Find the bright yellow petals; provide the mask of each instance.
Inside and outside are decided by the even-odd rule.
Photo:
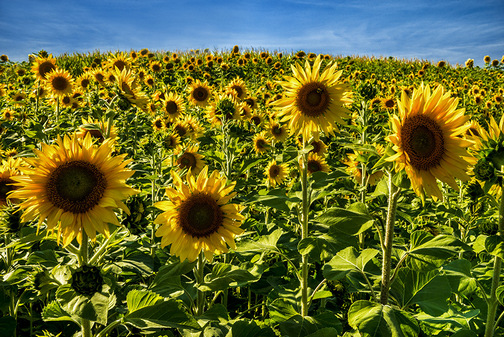
[[[266,176],[268,185],[274,187],[284,182],[290,171],[286,163],[279,164],[274,160],[272,160],[265,169],[264,174]]]
[[[293,76],[285,76],[286,81],[279,82],[283,87],[285,91],[283,97],[273,103],[278,109],[279,116],[283,116],[282,122],[288,121],[291,132],[297,135],[302,135],[306,141],[313,135],[317,138],[320,131],[327,133],[331,133],[337,128],[335,123],[344,124],[343,118],[347,117],[348,110],[344,105],[352,102],[348,86],[340,81],[342,71],[336,71],[336,63],[327,65],[321,74],[320,70],[322,59],[317,56],[312,68],[307,60],[304,69],[298,64],[292,66]]]
[[[470,180],[467,171],[470,160],[467,148],[474,143],[463,138],[470,125],[466,123],[469,119],[463,108],[457,109],[458,99],[451,97],[449,92],[444,92],[442,85],[431,91],[429,87],[422,84],[420,88],[414,90],[411,98],[403,92],[398,105],[399,115],[392,117],[391,121],[393,132],[388,138],[394,145],[396,154],[386,159],[395,162],[396,171],[404,169],[410,178],[415,193],[420,196],[427,195],[442,199],[442,194],[435,180],[441,180],[453,188],[459,189],[455,178],[465,181]]]
[[[131,160],[124,160],[125,155],[111,157],[113,142],[108,138],[98,147],[93,145],[91,136],[89,133],[82,141],[75,135],[57,139],[56,143],[52,145],[42,143],[41,150],[34,150],[37,157],[25,160],[32,166],[20,169],[23,174],[12,178],[18,188],[12,192],[9,198],[17,198],[24,201],[18,206],[24,211],[21,217],[22,222],[38,219],[39,230],[45,221],[48,232],[56,231],[58,235],[58,242],[63,237],[63,245],[67,246],[75,238],[81,243],[83,230],[94,241],[97,232],[109,236],[109,224],[120,225],[113,210],[120,208],[129,214],[128,207],[121,201],[138,192],[126,184],[126,181],[134,172],[125,167]]]
[[[244,207],[237,204],[228,204],[229,200],[236,194],[232,191],[236,183],[226,184],[226,178],[220,176],[216,170],[209,177],[207,165],[197,177],[188,172],[185,184],[176,173],[172,173],[174,188],[170,187],[165,190],[169,200],[158,202],[154,205],[163,211],[153,222],[161,225],[156,232],[156,236],[161,237],[161,248],[170,245],[170,254],[180,257],[181,262],[187,259],[191,262],[196,260],[201,251],[208,261],[212,261],[214,255],[228,252],[228,246],[235,249],[234,237],[244,231],[240,227],[241,222],[244,218],[240,213]]]

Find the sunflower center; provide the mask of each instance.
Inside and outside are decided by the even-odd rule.
[[[406,119],[401,130],[401,137],[404,150],[408,155],[412,166],[419,170],[427,170],[438,165],[443,157],[444,151],[444,139],[442,130],[436,121],[424,115],[414,115]]]
[[[256,147],[259,149],[265,149],[267,146],[267,144],[265,140],[266,139],[260,138],[256,140]]]
[[[55,65],[52,62],[48,61],[47,61],[40,64],[38,69],[39,75],[43,78],[45,78],[45,75],[54,69],[56,69]]]
[[[278,135],[282,135],[283,131],[280,125],[274,125],[272,128],[272,130],[273,134]]]
[[[178,112],[178,108],[177,104],[173,101],[168,101],[167,103],[166,101],[165,108],[166,112],[171,115],[176,114]]]
[[[280,169],[278,165],[272,165],[269,170],[269,174],[271,178],[276,178],[280,173]]]
[[[54,77],[51,82],[52,83],[52,87],[56,90],[63,91],[67,88],[69,83],[68,82],[66,78],[61,76],[56,76],[58,77]]]
[[[196,167],[196,157],[191,153],[185,152],[177,161],[177,163],[181,169],[186,169],[184,168],[191,169],[192,169]]]
[[[88,211],[98,204],[102,198],[107,187],[106,179],[103,173],[94,165],[85,161],[71,161],[57,167],[50,175],[46,187],[47,195],[50,202],[57,207],[62,209],[67,212],[76,213],[84,213]]]
[[[322,171],[322,167],[320,163],[321,162],[319,162],[315,160],[309,160],[307,163],[307,167],[308,171],[312,173],[315,172]]]
[[[117,69],[120,71],[121,71],[125,68],[126,64],[124,61],[120,60],[117,60],[113,62],[113,67],[119,68]]]
[[[314,146],[313,147],[313,149],[309,152],[319,153],[321,149],[321,146],[319,142],[315,141],[313,141],[310,145]]]
[[[315,117],[323,115],[329,105],[330,101],[329,93],[325,85],[319,82],[312,82],[306,84],[301,87],[298,93],[297,98],[297,105],[300,109],[301,113],[309,117]]]
[[[211,195],[204,193],[198,193],[192,195],[181,204],[178,215],[178,223],[185,232],[195,237],[203,237],[214,233],[223,225],[224,214],[220,207]]]
[[[13,190],[14,190],[14,186],[10,185],[8,185],[14,183],[14,181],[10,179],[3,179],[1,180],[0,181],[0,203],[5,201],[7,197],[7,193]]]
[[[233,89],[235,91],[236,91],[238,97],[241,97],[243,94],[243,90],[241,86],[237,85],[234,85],[230,88]]]
[[[208,96],[208,92],[205,88],[199,87],[193,91],[193,98],[198,101],[204,101],[206,100]]]

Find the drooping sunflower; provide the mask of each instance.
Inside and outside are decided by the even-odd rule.
[[[185,110],[183,99],[181,96],[173,92],[169,92],[166,96],[162,101],[162,110],[164,114],[165,119],[170,122],[175,122],[178,118],[182,116]]]
[[[265,169],[264,174],[267,178],[267,182],[270,186],[274,187],[278,184],[281,184],[286,178],[289,174],[290,171],[286,163],[277,164],[276,160],[272,160]]]
[[[197,80],[188,87],[187,92],[189,96],[189,102],[195,105],[202,107],[206,107],[209,103],[212,96],[212,92],[211,88],[206,81],[202,82],[199,80]]]
[[[58,232],[58,243],[61,235],[63,241],[63,246],[67,246],[75,237],[80,244],[84,230],[91,239],[96,238],[96,232],[109,236],[109,223],[119,226],[119,222],[114,212],[117,207],[128,213],[128,209],[122,201],[137,192],[124,182],[134,173],[125,166],[132,160],[125,160],[126,154],[113,157],[111,155],[113,142],[108,138],[99,146],[94,146],[90,133],[82,141],[75,135],[59,137],[54,145],[42,144],[40,150],[34,150],[37,157],[24,160],[32,167],[21,168],[22,175],[11,177],[15,182],[16,190],[11,193],[9,198],[17,198],[25,201],[18,205],[23,210],[22,221],[38,220],[39,230],[45,220],[49,232]]]
[[[156,232],[156,236],[161,237],[161,247],[171,245],[169,253],[180,257],[181,262],[187,258],[190,262],[195,261],[201,251],[211,263],[214,255],[224,253],[228,251],[227,245],[233,249],[237,249],[233,238],[244,231],[240,227],[241,221],[245,218],[240,213],[244,207],[237,204],[228,203],[236,194],[233,190],[236,184],[234,181],[226,186],[226,177],[220,177],[219,171],[214,171],[208,178],[208,165],[196,177],[188,172],[186,180],[187,184],[183,183],[181,178],[174,172],[172,173],[173,181],[175,188],[166,188],[166,195],[169,200],[157,202],[155,206],[163,211],[153,222],[161,225]]]
[[[405,170],[411,181],[413,189],[417,195],[423,197],[424,193],[442,200],[442,194],[435,179],[441,180],[458,191],[458,186],[455,178],[465,181],[470,180],[467,171],[470,157],[466,149],[474,143],[463,138],[470,125],[466,123],[470,118],[464,114],[465,108],[457,109],[458,99],[451,97],[449,92],[445,92],[441,84],[431,91],[430,87],[423,84],[414,90],[411,98],[403,92],[398,103],[399,116],[392,116],[391,122],[394,134],[387,137],[394,144],[393,148],[397,154],[387,158],[388,161],[394,161],[396,170]]]
[[[73,89],[73,79],[69,72],[63,69],[56,68],[52,70],[45,75],[45,82],[46,88],[54,95],[52,96],[61,97],[71,93]]]
[[[352,102],[350,95],[349,87],[340,81],[342,70],[336,71],[336,63],[327,65],[322,73],[319,73],[322,61],[319,55],[315,60],[312,68],[307,60],[303,69],[300,64],[291,65],[293,76],[285,76],[285,80],[278,83],[282,85],[285,91],[283,97],[272,104],[278,108],[279,115],[283,117],[281,122],[289,121],[289,128],[293,134],[302,134],[307,142],[312,134],[318,139],[318,133],[322,130],[327,133],[332,133],[336,128],[336,123],[344,123],[343,118],[347,116],[348,110],[344,105]]]
[[[198,153],[199,147],[198,145],[190,145],[184,151],[181,147],[176,151],[178,155],[178,159],[177,159],[176,163],[181,170],[187,169],[191,174],[196,175],[201,172],[201,171],[205,165],[205,161],[203,160],[204,156]]]
[[[34,59],[34,63],[31,69],[32,71],[35,75],[36,79],[41,80],[45,80],[47,74],[53,70],[57,69],[56,64],[56,59],[52,57],[52,55],[47,56],[49,57],[37,57]]]

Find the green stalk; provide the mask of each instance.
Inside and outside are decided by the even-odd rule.
[[[302,212],[301,235],[301,240],[302,240],[308,237],[308,218],[309,208],[308,193],[307,160],[306,143],[303,137],[303,146],[301,174],[302,192]],[[301,314],[303,317],[308,315],[308,254],[302,254],[301,277]]]
[[[497,308],[499,303],[497,298],[496,291],[499,286],[500,277],[502,260],[500,256],[494,256],[494,263],[491,292],[489,297],[487,300],[488,308],[487,319],[485,329],[485,337],[493,337],[496,325],[495,320]],[[498,235],[504,238],[504,198],[501,197],[499,208],[498,229]],[[504,184],[501,182],[501,188],[504,188]]]
[[[82,242],[80,248],[80,262],[81,262],[80,266],[86,265],[88,262],[88,236],[83,227],[82,230]],[[81,321],[81,326],[82,336],[85,337],[91,337],[91,325],[89,320],[87,319],[82,318]]]
[[[386,305],[388,303],[389,291],[391,279],[390,275],[391,269],[391,265],[392,249],[394,233],[394,227],[397,204],[397,200],[399,195],[400,189],[395,186],[392,181],[392,173],[388,171],[389,177],[388,188],[389,192],[388,205],[388,209],[386,223],[384,243],[382,248],[383,252],[382,273],[382,280],[380,300],[382,304]]]
[[[205,261],[204,257],[203,252],[199,253],[197,262],[195,275],[196,277],[196,281],[198,288],[197,292],[196,315],[198,316],[203,314],[204,312],[204,303],[205,299],[204,292],[199,289],[199,285],[200,286],[204,284],[204,271]]]

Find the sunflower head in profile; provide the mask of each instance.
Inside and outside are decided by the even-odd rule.
[[[46,88],[54,95],[52,96],[61,97],[72,93],[74,84],[74,80],[68,71],[61,69],[56,68],[46,73],[45,78],[45,82]]]
[[[185,110],[184,105],[183,98],[175,92],[171,92],[164,96],[166,97],[162,101],[162,111],[167,122],[174,122],[183,115]]]
[[[286,163],[277,164],[276,160],[272,160],[265,169],[264,174],[266,176],[268,185],[274,187],[277,185],[282,184],[289,175],[289,169]]]
[[[31,69],[33,73],[34,73],[37,80],[45,80],[48,73],[57,68],[56,65],[56,59],[51,56],[53,55],[48,55],[48,57],[36,57],[33,62],[33,65]]]
[[[121,201],[138,192],[126,184],[126,180],[134,173],[126,167],[130,160],[124,160],[125,154],[113,157],[111,155],[113,143],[109,138],[99,145],[94,147],[90,133],[81,141],[75,134],[71,136],[58,137],[56,143],[51,145],[42,143],[41,150],[34,150],[37,157],[24,160],[31,166],[21,169],[22,175],[12,177],[17,188],[8,197],[24,200],[18,205],[23,212],[21,218],[23,222],[38,219],[38,229],[45,222],[48,232],[58,232],[58,243],[61,236],[65,247],[75,238],[81,244],[83,231],[93,240],[96,236],[96,232],[109,236],[109,224],[120,225],[114,210],[120,208],[128,214],[128,207]]]
[[[186,179],[187,184],[183,183],[181,179],[176,173],[172,173],[174,188],[170,187],[166,189],[167,201],[156,202],[155,206],[163,211],[153,223],[161,225],[156,232],[156,236],[161,237],[161,247],[171,245],[169,253],[180,257],[181,262],[187,259],[192,262],[196,260],[201,251],[208,261],[212,261],[214,255],[228,252],[228,246],[233,249],[237,248],[234,241],[235,236],[244,232],[240,227],[241,221],[245,218],[240,213],[244,207],[237,204],[228,203],[236,194],[233,190],[236,183],[226,184],[226,179],[220,176],[219,172],[215,171],[208,177],[208,165],[196,177],[189,172]]]
[[[189,102],[194,105],[202,107],[206,107],[209,103],[212,96],[212,91],[210,86],[206,82],[202,82],[199,80],[195,80],[188,88],[187,90]]]
[[[458,185],[455,178],[465,181],[469,179],[467,172],[468,166],[471,160],[466,148],[474,144],[463,137],[469,127],[468,121],[469,117],[465,115],[465,108],[457,109],[458,99],[452,97],[440,85],[431,91],[430,87],[423,85],[415,89],[410,97],[403,92],[398,103],[399,115],[391,118],[393,134],[387,137],[394,145],[395,154],[387,158],[388,161],[394,161],[397,172],[404,169],[411,181],[414,192],[421,197],[427,195],[442,199],[442,194],[435,180],[439,179],[458,191]]]
[[[241,104],[237,101],[235,97],[229,94],[220,94],[217,98],[212,104],[208,105],[206,109],[206,114],[209,121],[214,125],[218,126],[222,125],[223,120],[226,121],[239,120],[241,111],[242,111]]]
[[[123,96],[132,104],[136,106],[143,111],[147,111],[147,106],[149,99],[144,92],[142,92],[139,84],[138,83],[137,79],[131,70],[124,68],[122,71],[114,70],[116,81],[117,79],[117,85]]]
[[[307,142],[313,133],[316,138],[321,130],[327,133],[332,133],[336,128],[336,123],[344,123],[343,118],[347,117],[348,110],[344,105],[352,102],[348,86],[340,81],[342,70],[336,71],[336,63],[327,65],[321,74],[320,71],[322,60],[319,55],[311,67],[308,61],[306,61],[304,70],[300,64],[292,65],[293,76],[286,76],[284,81],[278,82],[285,90],[282,98],[272,103],[278,110],[279,115],[283,117],[282,122],[289,122],[289,128],[293,134],[301,134]]]
[[[108,128],[109,122],[107,121],[104,122],[99,120],[95,120],[91,117],[86,118],[88,119],[82,118],[82,123],[76,132],[76,137],[83,139],[89,134],[91,135],[93,141],[98,142],[96,143],[101,143],[105,140],[105,136]],[[113,139],[117,137],[117,129],[113,124],[110,129],[110,133],[108,138]]]
[[[177,166],[182,170],[186,170],[192,174],[195,175],[201,172],[205,164],[204,159],[203,161],[204,156],[198,153],[199,146],[195,145],[190,145],[183,151],[181,147],[177,150],[178,158],[176,162]]]

